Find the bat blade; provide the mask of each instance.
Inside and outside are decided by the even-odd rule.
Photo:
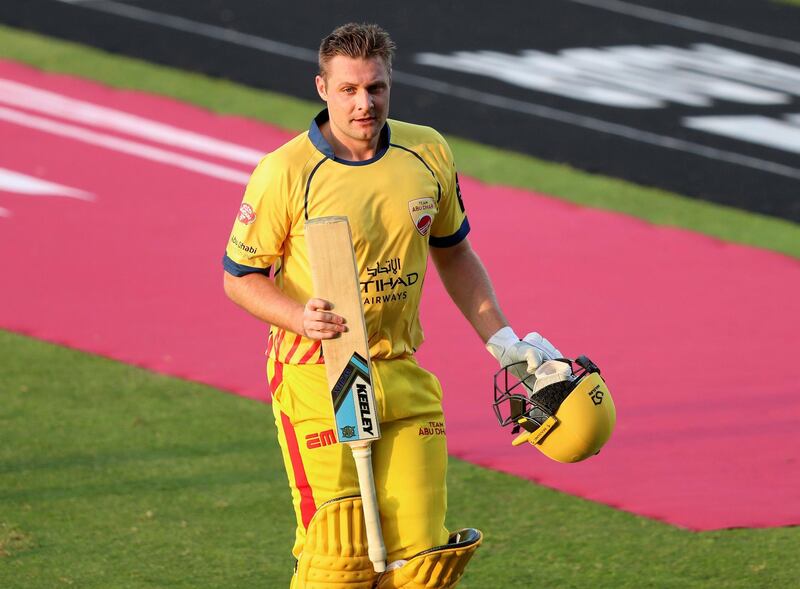
[[[380,428],[372,383],[368,342],[362,304],[359,278],[349,223],[346,217],[322,217],[308,220],[305,226],[305,235],[308,248],[315,296],[333,302],[333,311],[345,318],[348,329],[336,338],[322,341],[322,345],[335,419],[337,440],[344,443],[365,442],[380,438]]]
[[[315,296],[333,302],[333,311],[345,318],[348,329],[335,338],[322,341],[322,345],[336,426],[338,441],[348,444],[351,448],[357,471],[367,534],[369,557],[376,572],[384,572],[386,565],[386,550],[383,538],[371,460],[371,442],[380,438],[380,429],[372,383],[368,341],[361,299],[360,282],[349,223],[346,217],[323,217],[307,220],[305,227],[305,235],[308,248]]]

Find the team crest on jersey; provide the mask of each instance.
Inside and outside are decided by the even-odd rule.
[[[436,204],[434,199],[430,197],[424,197],[409,201],[408,205],[412,221],[416,229],[422,236],[426,236],[430,230],[436,210]]]
[[[242,203],[239,212],[238,217],[238,221],[245,225],[248,225],[255,221],[256,215],[251,205],[247,203]]]

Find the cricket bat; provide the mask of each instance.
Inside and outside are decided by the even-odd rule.
[[[362,500],[370,559],[376,572],[385,571],[386,550],[383,540],[371,459],[371,442],[380,438],[380,427],[372,384],[369,348],[362,304],[359,276],[348,218],[333,216],[310,219],[305,222],[305,235],[309,253],[314,296],[330,301],[333,305],[333,311],[344,318],[348,329],[332,339],[321,340],[334,415],[337,440],[350,446],[356,466]]]

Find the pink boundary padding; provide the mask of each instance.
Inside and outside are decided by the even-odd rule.
[[[497,427],[490,406],[494,361],[450,303],[434,272],[429,273],[422,313],[428,341],[419,353],[421,362],[440,376],[445,390],[449,447],[452,455],[624,510],[697,530],[800,524],[800,396],[800,363],[795,361],[800,329],[800,266],[795,259],[762,250],[730,244],[678,229],[657,227],[626,216],[580,207],[527,191],[485,185],[465,177],[461,182],[473,229],[470,239],[490,270],[502,305],[519,334],[538,329],[568,355],[588,354],[604,371],[618,407],[618,431],[599,456],[576,466],[553,463],[531,449],[510,447],[511,434]],[[0,121],[0,166],[95,194],[93,203],[58,197],[33,197],[0,192],[0,206],[12,214],[0,220],[0,252],[7,283],[0,296],[0,323],[4,328],[265,400],[263,368],[264,327],[229,303],[222,292],[220,258],[241,197],[241,186]],[[0,76],[268,152],[293,134],[243,118],[219,116],[169,99],[113,89],[0,61]],[[211,161],[247,172],[247,166]]]

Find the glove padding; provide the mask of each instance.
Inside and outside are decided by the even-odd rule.
[[[562,357],[561,353],[546,339],[536,332],[529,333],[521,341],[510,327],[504,327],[492,336],[486,343],[486,348],[500,363],[501,368],[512,365],[508,371],[521,380],[534,373],[543,362]]]

